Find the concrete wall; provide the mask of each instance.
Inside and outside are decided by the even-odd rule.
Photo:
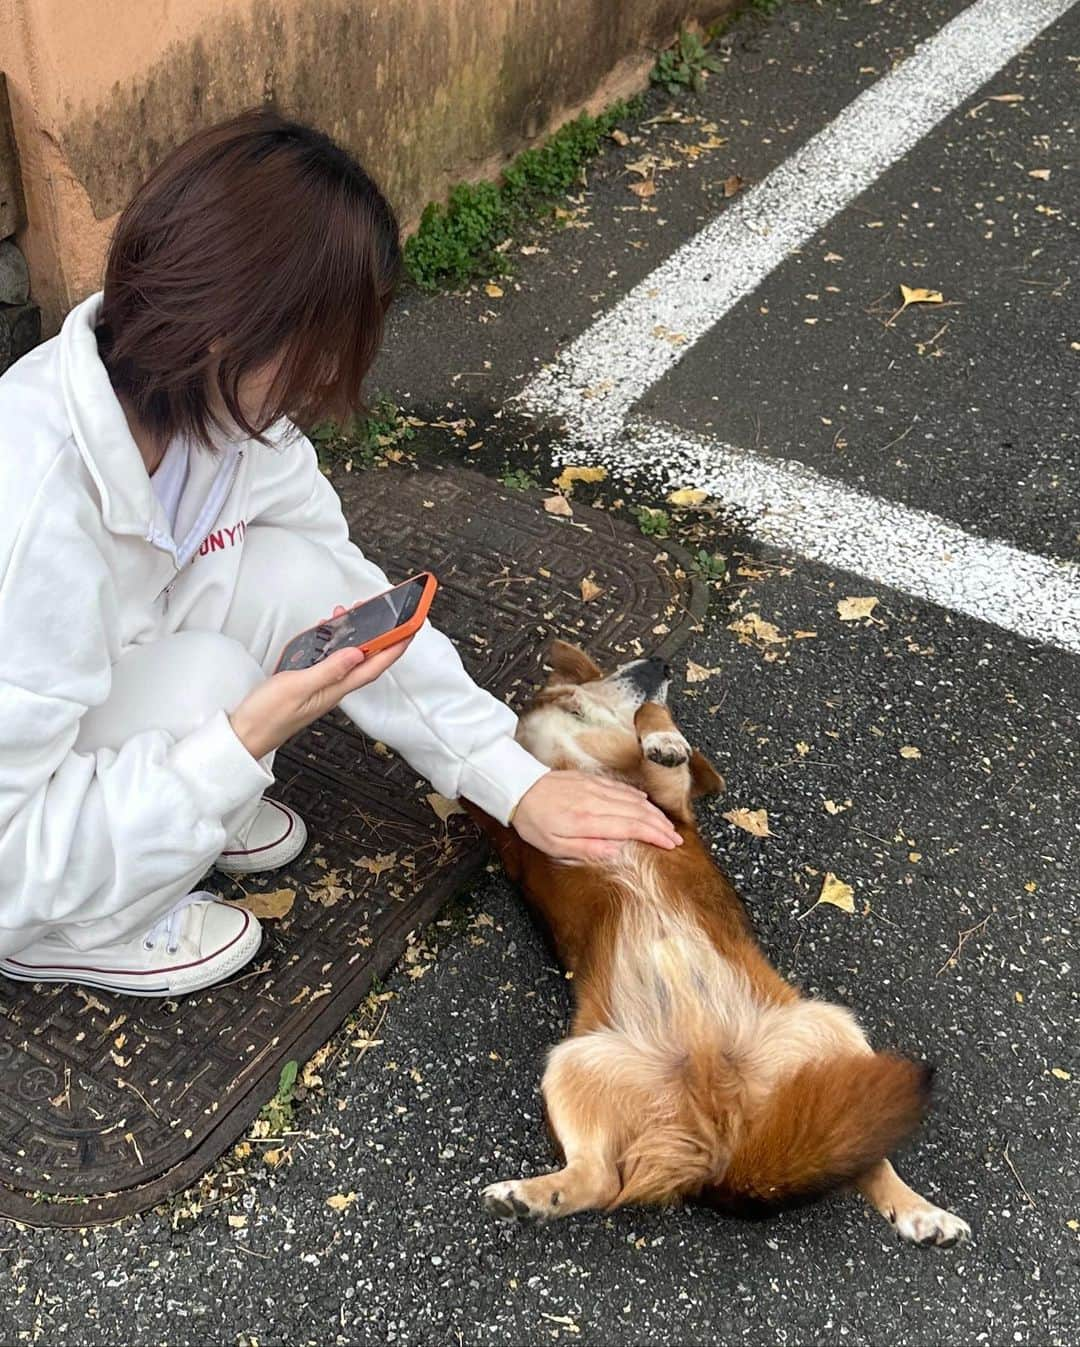
[[[113,218],[156,159],[195,129],[271,96],[288,113],[321,126],[354,150],[385,187],[406,225],[455,181],[494,175],[506,158],[584,108],[592,110],[642,86],[657,50],[686,22],[709,21],[730,6],[732,0],[0,0],[0,68],[6,71],[26,204],[26,224],[17,237],[31,268],[35,295],[50,330],[71,304],[96,287]]]

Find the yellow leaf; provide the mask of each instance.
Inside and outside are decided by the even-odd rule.
[[[720,670],[716,668],[708,668],[688,659],[686,667],[686,682],[689,684],[705,681]]]
[[[822,904],[827,904],[835,906],[848,913],[854,913],[853,887],[841,880],[831,872],[827,872],[824,878],[821,891],[817,900],[808,910],[800,915],[800,921],[818,906]]]
[[[555,516],[566,517],[572,516],[573,511],[569,501],[563,495],[555,495],[544,500],[543,505],[546,512]]]
[[[1028,881],[1023,886],[1026,892],[1033,893],[1037,890],[1037,884],[1033,881]]]
[[[828,814],[835,816],[852,807],[852,801],[848,798],[841,804],[827,798],[824,802],[824,808]]]
[[[945,303],[941,291],[922,288],[915,288],[900,284],[899,288],[902,299],[902,304],[891,316],[887,321],[886,326],[891,326],[895,321],[910,305],[917,304],[937,305]]]
[[[590,577],[583,577],[580,583],[580,589],[581,597],[583,602],[589,602],[593,600],[603,593],[603,587],[599,586]]]
[[[309,891],[310,896],[325,907],[334,907],[346,893],[346,887],[340,883],[340,872],[336,869],[328,871],[310,886]]]
[[[785,644],[787,640],[775,625],[764,620],[756,613],[750,613],[729,624],[728,629],[737,634],[741,644],[758,644],[762,647],[774,644]]]
[[[1070,1219],[1065,1223],[1069,1229],[1075,1231],[1080,1230],[1080,1222],[1075,1219]]]
[[[608,474],[607,469],[601,466],[594,467],[574,466],[568,466],[563,468],[559,475],[554,479],[553,484],[561,493],[570,494],[574,483],[578,482],[593,483],[605,480]]]
[[[654,180],[649,178],[640,182],[629,184],[629,190],[642,199],[648,199],[655,195],[656,189]]]
[[[629,136],[619,128],[614,128],[611,133],[611,138],[618,146],[626,146],[629,142]]]
[[[864,597],[846,597],[837,602],[838,615],[841,621],[854,621],[870,617],[879,600],[877,597],[868,596]]]
[[[290,887],[268,892],[248,894],[243,899],[234,901],[231,905],[245,909],[259,919],[278,919],[287,915],[291,910],[295,901],[296,891]]]
[[[452,816],[462,814],[466,812],[457,799],[449,799],[435,792],[431,792],[425,797],[427,802],[440,820],[444,823]]]
[[[684,488],[671,492],[667,498],[668,503],[678,508],[691,508],[700,505],[708,498],[708,494],[705,490],[692,488]]]
[[[490,282],[485,285],[485,293],[492,298],[499,298],[503,297],[504,292],[502,288],[493,282]]]
[[[1051,1069],[1051,1074],[1056,1078],[1063,1081],[1071,1080],[1071,1074],[1067,1071],[1059,1067],[1055,1067]]]
[[[921,750],[914,746],[906,745],[899,748],[899,756],[905,759],[912,760],[921,759]]]
[[[337,1194],[330,1197],[326,1200],[326,1205],[336,1212],[342,1212],[346,1210],[356,1201],[357,1195],[354,1191],[347,1194]]]
[[[285,1152],[282,1147],[267,1149],[262,1155],[263,1163],[272,1168],[278,1167],[284,1158]]]
[[[1028,176],[1034,179],[1045,181],[1049,180],[1051,173],[1049,169],[1045,168],[1034,169],[1029,171]]]
[[[798,741],[795,746],[798,756],[804,757],[810,752],[810,744],[804,741]]]
[[[237,1214],[227,1216],[227,1222],[230,1227],[234,1229],[244,1229],[247,1225],[247,1218],[245,1215]]]
[[[386,871],[395,867],[398,861],[398,856],[397,852],[377,855],[373,857],[369,856],[359,858],[356,863],[358,867],[365,870],[374,875],[376,879]]]
[[[723,817],[737,827],[756,837],[765,837],[772,836],[769,826],[767,813],[765,809],[752,810],[744,808],[737,808],[724,813]]]

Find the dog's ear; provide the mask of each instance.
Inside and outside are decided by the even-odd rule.
[[[520,877],[522,868],[521,859],[521,841],[516,831],[500,823],[469,800],[463,798],[460,802],[468,814],[487,836],[495,848],[507,874],[511,880],[516,882]]]
[[[722,793],[725,789],[724,779],[703,753],[696,749],[692,751],[690,762],[691,788],[692,799],[706,795]]]
[[[547,654],[547,659],[554,673],[563,681],[581,684],[600,679],[604,676],[602,671],[583,650],[564,641],[557,639],[552,641]]]

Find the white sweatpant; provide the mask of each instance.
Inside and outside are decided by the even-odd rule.
[[[138,732],[158,728],[178,737],[191,732],[221,708],[230,713],[261,680],[273,671],[286,640],[330,615],[337,604],[347,606],[355,600],[332,552],[302,536],[275,527],[253,526],[246,531],[239,576],[222,632],[181,627],[148,644],[129,647],[113,667],[108,699],[82,716],[76,750],[116,749]],[[206,872],[202,867],[138,901],[137,925],[144,930],[196,885]],[[100,922],[83,922],[65,933],[80,949],[111,942],[129,933],[124,913],[116,913]],[[256,798],[224,820],[230,837],[250,819],[260,802]],[[262,760],[269,768],[273,754]]]

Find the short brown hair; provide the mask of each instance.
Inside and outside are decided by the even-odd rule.
[[[214,420],[207,402],[208,380],[214,377],[230,417],[243,432],[257,439],[284,414],[303,425],[328,417],[344,417],[360,408],[362,382],[381,344],[384,317],[398,278],[401,262],[397,222],[387,201],[359,163],[326,135],[266,108],[253,110],[196,134],[164,159],[121,214],[108,255],[97,343],[113,384],[154,434],[166,440],[183,432],[208,445]],[[251,424],[238,403],[240,377],[281,356],[283,361],[257,425]]]

